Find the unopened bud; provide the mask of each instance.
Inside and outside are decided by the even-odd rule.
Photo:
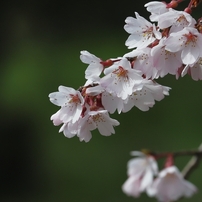
[[[108,67],[112,65],[113,63],[113,61],[109,59],[108,60],[100,62],[104,67]]]

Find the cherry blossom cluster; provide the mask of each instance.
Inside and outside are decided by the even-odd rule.
[[[111,114],[116,111],[120,114],[122,112],[127,112],[135,106],[141,110],[146,111],[155,104],[155,101],[159,101],[163,99],[165,95],[168,95],[170,88],[159,84],[154,80],[169,74],[175,75],[177,79],[181,75],[190,74],[194,80],[202,79],[202,39],[200,19],[198,23],[187,11],[178,11],[173,9],[176,5],[178,1],[173,1],[169,4],[155,1],[146,4],[145,6],[150,13],[150,22],[136,12],[135,17],[126,17],[124,29],[130,34],[125,44],[131,51],[120,57],[103,60],[87,51],[81,51],[80,59],[83,63],[88,64],[85,74],[86,82],[83,86],[76,90],[69,87],[60,86],[58,92],[52,93],[49,96],[52,103],[62,108],[50,118],[56,126],[62,124],[59,132],[63,132],[65,136],[70,138],[77,135],[81,141],[88,142],[92,136],[91,131],[95,129],[99,130],[101,135],[108,136],[114,133],[114,126],[120,125],[118,121],[110,118],[109,113]]]
[[[50,117],[56,127],[61,125],[59,132],[63,132],[66,137],[70,138],[77,136],[80,141],[88,142],[92,137],[92,131],[98,129],[99,133],[104,136],[109,136],[115,133],[114,127],[121,123],[109,116],[114,113],[125,113],[136,107],[142,111],[147,111],[154,106],[156,101],[161,101],[165,96],[169,95],[170,88],[157,83],[156,79],[161,78],[169,74],[174,75],[177,79],[181,76],[190,75],[193,80],[202,80],[202,18],[195,20],[191,14],[192,10],[197,7],[202,0],[191,0],[187,8],[183,11],[179,11],[175,9],[182,0],[173,0],[169,3],[154,1],[145,4],[146,9],[150,14],[149,21],[135,12],[135,17],[126,17],[124,28],[129,35],[125,44],[130,51],[121,56],[104,60],[85,50],[80,52],[80,60],[87,65],[85,72],[85,84],[77,89],[69,87],[59,86],[58,91],[49,94],[49,98],[51,102],[61,108]],[[142,192],[146,192],[150,197],[155,197],[160,201],[164,202],[175,201],[182,197],[190,197],[197,191],[196,187],[185,179],[172,161],[168,160],[164,169],[159,172],[156,160],[156,156],[140,152],[131,152],[136,157],[128,162],[128,178],[121,188],[128,196],[138,197]]]
[[[120,124],[117,120],[110,118],[109,113],[112,114],[117,110],[118,113],[127,112],[136,105],[141,111],[146,111],[155,104],[155,100],[159,101],[163,99],[164,95],[168,95],[169,88],[159,84],[153,80],[145,78],[142,72],[133,68],[130,60],[125,57],[123,57],[112,60],[103,61],[94,55],[86,51],[81,51],[81,55],[80,57],[82,62],[89,64],[85,72],[85,77],[87,80],[85,84],[77,90],[69,87],[59,86],[58,91],[53,93],[49,94],[50,101],[54,104],[60,107],[59,111],[52,115],[51,119],[54,125],[63,125],[58,132],[63,132],[66,137],[70,138],[76,135],[79,137],[80,141],[88,142],[92,136],[91,131],[95,129],[99,130],[101,135],[108,136],[115,132],[113,127]]]
[[[153,24],[141,16],[137,13],[135,13],[136,18],[130,17],[126,18],[126,24],[124,28],[130,35],[125,43],[128,48],[133,50],[120,57],[103,60],[87,51],[81,51],[80,59],[83,63],[88,64],[85,74],[86,82],[82,87],[77,90],[68,87],[60,86],[59,91],[49,95],[51,102],[61,107],[59,111],[50,118],[56,126],[62,124],[59,132],[63,132],[66,137],[72,137],[77,135],[81,141],[87,142],[92,138],[91,131],[97,128],[101,134],[107,136],[115,132],[113,127],[119,125],[119,122],[109,117],[109,113],[112,114],[117,110],[118,113],[127,112],[135,106],[141,110],[146,111],[155,104],[155,101],[159,101],[163,99],[165,95],[168,95],[170,88],[159,84],[154,80],[169,73],[178,76],[180,70],[184,75],[190,68],[194,79],[196,76],[193,72],[198,72],[201,68],[200,64],[201,50],[200,45],[202,41],[201,35],[195,27],[195,21],[190,14],[172,9],[168,9],[165,3],[157,2],[151,2],[146,4],[147,8],[151,13],[151,19],[157,21],[157,25]]]
[[[129,161],[127,166],[128,168],[127,172],[128,178],[125,182],[122,187],[123,192],[129,196],[135,197],[135,198],[139,197],[142,192],[146,192],[149,197],[157,197],[158,201],[165,202],[175,201],[183,197],[190,197],[197,192],[197,187],[185,179],[181,173],[178,169],[173,163],[173,155],[168,155],[165,165],[164,169],[159,172],[158,165],[156,160],[156,156],[142,152],[134,151],[130,153],[136,157]]]

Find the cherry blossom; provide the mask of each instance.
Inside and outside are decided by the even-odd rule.
[[[158,170],[158,168],[157,164],[155,160],[152,156],[144,154],[145,153],[135,151],[135,152],[130,153],[133,155],[138,157],[134,158],[129,161],[127,166],[128,170],[127,169],[128,178],[122,186],[122,189],[124,193],[130,196],[137,197],[143,192],[151,185],[153,181],[153,177],[157,174]]]
[[[147,191],[148,195],[151,196],[155,196],[159,201],[164,202],[175,201],[184,196],[185,197],[191,197],[197,190],[197,188],[191,183],[184,179],[182,175],[179,171],[176,166],[171,166],[162,170],[158,175],[151,186]]]
[[[157,29],[156,31],[156,26],[148,21],[144,18],[140,16],[136,11],[135,14],[136,18],[131,17],[127,17],[125,21],[126,22],[126,26],[125,24],[124,28],[129,34],[131,34],[126,41],[125,44],[129,48],[145,48],[156,40],[161,38],[161,34]]]
[[[165,29],[166,28],[171,27],[170,29],[170,33],[175,32],[181,31],[183,28],[188,27],[194,27],[196,23],[196,21],[191,15],[186,12],[182,11],[178,11],[173,9],[169,9],[168,12],[162,14],[158,16],[158,20],[157,18],[159,28],[161,29]]]
[[[97,129],[98,129],[101,135],[106,136],[110,136],[110,135],[115,133],[113,126],[117,126],[120,124],[117,120],[110,118],[108,113],[107,110],[106,110],[100,109],[102,110],[94,111],[89,111],[84,117],[80,119],[79,124],[79,129],[77,137],[78,136],[81,142],[82,141],[88,142],[92,137],[91,131]]]
[[[176,52],[181,51],[181,56],[182,62],[186,65],[190,65],[195,63],[202,55],[202,45],[201,47],[202,41],[202,36],[198,31],[197,29],[190,27],[185,27],[183,30],[173,33],[172,32],[168,38],[167,37],[165,49],[171,52]]]
[[[165,49],[166,43],[166,39],[165,37],[161,39],[158,44],[151,49],[151,54],[153,61],[153,65],[157,70],[158,71],[157,75],[160,75],[158,76],[163,77],[169,73],[169,74],[176,75],[179,67],[183,66],[182,65],[181,55],[180,52],[171,52]]]
[[[140,49],[136,49],[130,52],[125,54],[124,57],[130,58],[134,58],[133,67],[133,69],[139,70],[144,75],[146,79],[152,79],[157,78],[159,77],[157,68],[154,65],[154,59],[151,55],[151,48],[147,47]]]
[[[58,119],[58,115],[60,114],[60,111],[59,111],[51,117],[54,121],[55,125],[59,125],[63,123],[63,124],[60,129],[59,132],[63,132],[63,133],[67,138],[71,138],[75,136],[79,137],[80,141],[89,142],[92,137],[91,131],[98,129],[99,133],[104,136],[110,136],[110,135],[115,133],[114,126],[118,126],[120,124],[117,120],[110,118],[108,113],[107,110],[101,109],[96,111],[91,111],[87,110],[84,116],[79,118],[80,119],[73,123],[72,121],[66,122],[62,122],[61,119]]]
[[[165,95],[169,95],[169,91],[170,89],[171,88],[160,85],[157,83],[150,80],[144,80],[144,82],[142,82],[142,88],[139,90],[135,90],[128,98],[124,103],[125,104],[123,109],[122,111],[124,112],[128,112],[134,106],[135,106],[141,110],[143,111],[147,111],[155,104],[155,100],[159,101],[163,99]]]
[[[82,110],[82,105],[84,104],[84,100],[80,92],[75,90],[74,89],[69,87],[59,86],[58,90],[60,91],[58,92],[50,93],[49,96],[51,102],[56,105],[62,107],[60,111],[60,115],[59,116],[62,121],[67,122],[71,120],[74,122],[76,122],[79,118],[81,114]]]
[[[131,65],[129,61],[125,58],[119,61],[121,62],[116,63],[108,68],[107,67],[104,71],[105,76],[101,78],[100,83],[100,84],[107,92],[123,99],[123,100],[127,98],[128,96],[132,94],[133,86],[137,83],[141,83],[143,79],[139,71],[137,71],[131,68]]]

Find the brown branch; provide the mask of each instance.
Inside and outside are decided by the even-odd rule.
[[[199,149],[195,150],[187,150],[179,151],[163,152],[159,152],[147,151],[146,153],[151,155],[157,158],[164,158],[170,155],[174,156],[172,157],[187,156],[201,156],[202,158],[202,149],[199,150]],[[144,154],[145,152],[145,150],[141,150],[143,151]]]

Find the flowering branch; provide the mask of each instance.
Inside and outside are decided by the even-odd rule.
[[[50,117],[54,125],[62,125],[58,131],[63,133],[66,137],[71,138],[77,136],[80,141],[89,142],[92,137],[92,131],[96,129],[104,136],[109,136],[115,133],[114,127],[121,123],[109,116],[116,111],[120,114],[125,113],[136,107],[142,111],[148,111],[157,101],[161,101],[168,95],[171,88],[158,84],[156,80],[160,77],[162,78],[169,74],[173,75],[178,79],[188,74],[194,81],[202,80],[202,18],[195,20],[190,13],[202,2],[202,0],[191,0],[186,8],[182,11],[175,10],[182,0],[173,0],[169,3],[155,1],[145,4],[146,9],[150,14],[150,22],[136,12],[134,17],[126,17],[124,29],[129,35],[125,43],[128,48],[133,50],[119,57],[103,60],[96,56],[85,50],[80,52],[80,58],[82,62],[88,65],[85,74],[86,81],[84,85],[77,90],[70,87],[59,86],[58,92],[49,93],[49,98],[52,103],[60,107],[58,111]],[[183,197],[190,197],[197,192],[197,187],[185,179],[196,167],[202,157],[202,145],[199,150],[171,152],[141,152],[135,151],[131,153],[135,157],[128,162],[128,178],[122,187],[123,192],[130,196],[137,197],[144,191],[151,197],[155,197],[162,202],[175,201]],[[193,156],[191,160],[184,169],[182,174],[174,164],[174,157],[189,155]],[[158,168],[157,159],[166,157],[166,162],[163,169],[160,172]]]

